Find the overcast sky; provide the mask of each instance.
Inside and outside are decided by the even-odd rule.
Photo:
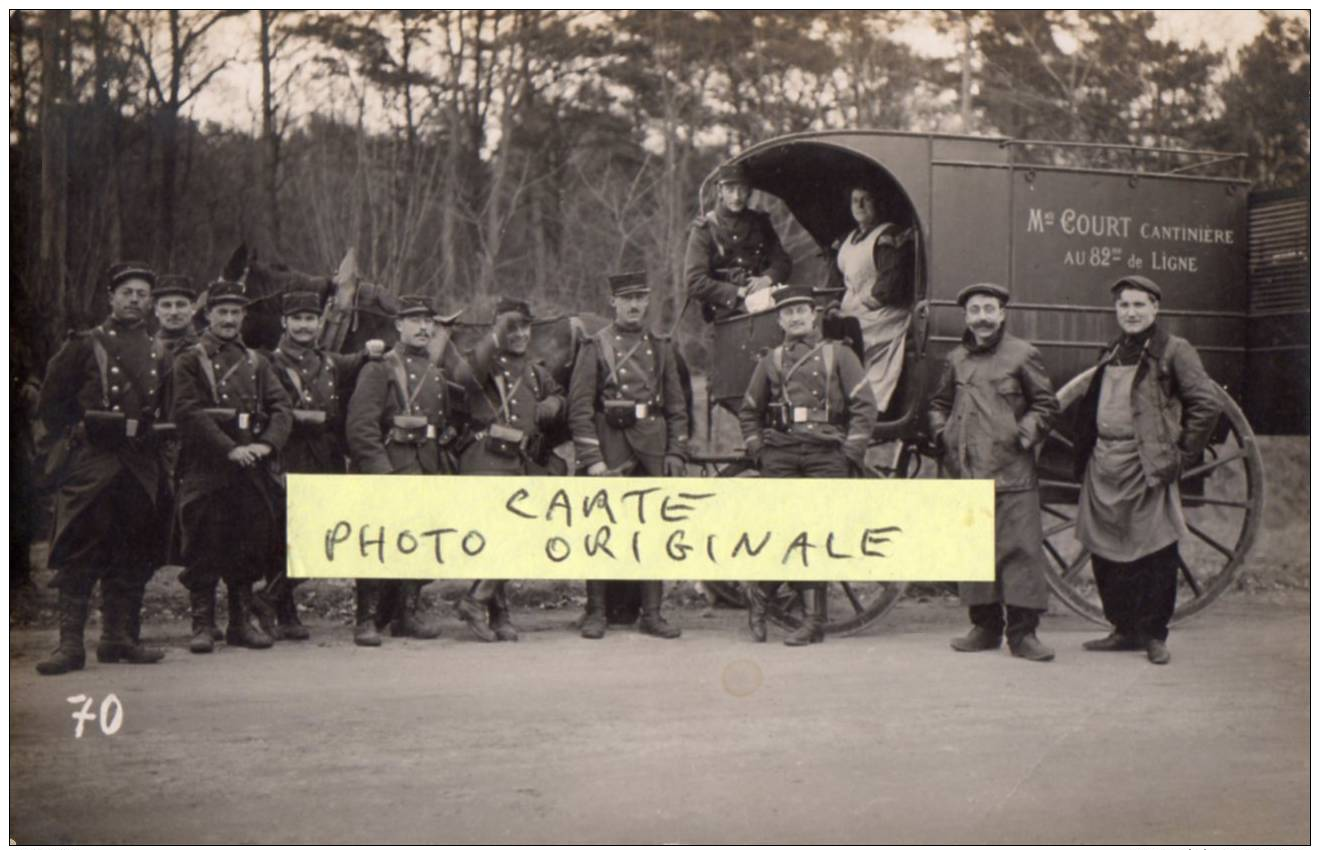
[[[260,95],[260,76],[254,54],[256,49],[256,15],[248,14],[235,19],[223,21],[213,30],[207,45],[209,53],[216,57],[233,56],[234,60],[193,102],[192,117],[243,129],[252,129],[258,125],[257,111]],[[1249,10],[1223,11],[1158,11],[1157,36],[1175,38],[1189,46],[1204,42],[1213,49],[1228,50],[1232,54],[1256,37],[1264,24],[1260,12]],[[952,56],[958,48],[956,44],[936,34],[931,28],[916,24],[896,35],[924,54],[935,56]]]

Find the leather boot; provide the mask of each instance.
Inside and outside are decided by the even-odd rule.
[[[481,580],[476,583],[468,594],[458,600],[455,606],[457,615],[466,622],[470,631],[482,642],[495,642],[499,638],[487,622],[489,604],[497,584],[491,580]]]
[[[681,629],[667,622],[661,614],[661,607],[663,595],[663,583],[659,581],[644,581],[642,585],[642,614],[639,620],[638,627],[641,633],[667,639],[673,639],[681,636]]]
[[[277,612],[277,601],[271,593],[273,589],[272,585],[269,581],[261,591],[253,591],[251,595],[250,612],[256,619],[262,631],[273,640],[278,639],[279,635]]]
[[[824,629],[827,611],[827,585],[823,583],[810,583],[802,586],[803,604],[808,613],[803,625],[784,640],[785,646],[802,646],[823,642],[825,636]]]
[[[376,618],[379,594],[374,582],[358,580],[356,584],[356,624],[354,634],[354,643],[359,646],[370,647],[380,647],[382,640],[377,629]]]
[[[131,623],[130,607],[134,598],[133,594],[114,590],[104,591],[102,634],[96,650],[97,660],[102,663],[126,662],[143,664],[160,662],[165,655],[161,651],[144,647],[134,641],[130,633]]]
[[[594,580],[588,580],[586,584],[587,598],[587,608],[580,627],[580,633],[583,638],[594,639],[600,639],[604,637],[607,631],[606,610],[606,596],[607,586],[604,581]]]
[[[1115,630],[1105,637],[1084,642],[1083,649],[1090,651],[1132,651],[1144,649],[1143,643],[1136,636],[1124,634]]]
[[[500,581],[496,590],[490,600],[488,607],[490,614],[490,625],[499,641],[518,642],[519,634],[511,622],[509,605],[506,593],[507,582]]]
[[[226,641],[229,645],[257,649],[271,648],[274,642],[270,636],[256,624],[251,621],[253,598],[253,590],[250,582],[227,583],[228,587],[230,619],[226,631]]]
[[[434,639],[440,636],[440,628],[421,620],[418,609],[420,598],[421,582],[406,581],[400,589],[396,614],[391,630],[391,635],[424,639]]]
[[[356,625],[352,631],[352,642],[362,647],[380,647],[380,632],[376,630],[376,607],[380,602],[380,592],[375,582],[359,580],[356,584],[356,593],[358,600],[356,607]]]
[[[292,584],[286,581],[281,583],[275,605],[277,638],[283,640],[307,640],[311,637],[309,631],[300,621],[294,596],[294,588]]]
[[[766,623],[768,599],[765,588],[758,582],[746,582],[744,590],[748,616],[749,629],[754,642],[765,643],[767,639],[767,627]]]
[[[214,650],[215,641],[214,634],[216,630],[215,624],[216,602],[214,587],[190,590],[190,605],[192,620],[192,635],[189,645],[189,651],[196,654],[207,654]]]
[[[76,596],[62,589],[59,594],[58,608],[59,612],[59,644],[51,657],[38,663],[36,667],[37,672],[44,675],[58,675],[85,668],[86,658],[84,640],[84,631],[89,609],[89,599],[84,596]]]

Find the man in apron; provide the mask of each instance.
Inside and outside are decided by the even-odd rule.
[[[1122,333],[1104,353],[1079,408],[1076,423],[1077,471],[1082,480],[1076,536],[1091,554],[1097,588],[1113,632],[1105,638],[1085,642],[1084,648],[1093,651],[1145,650],[1151,663],[1166,664],[1171,658],[1165,642],[1175,605],[1180,558],[1177,541],[1187,533],[1178,486],[1179,475],[1196,467],[1222,410],[1215,389],[1191,343],[1162,329],[1156,322],[1162,295],[1158,284],[1143,276],[1125,276],[1112,285],[1117,320]]]

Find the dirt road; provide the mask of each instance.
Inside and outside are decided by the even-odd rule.
[[[19,843],[134,842],[587,842],[1292,843],[1309,841],[1309,602],[1303,595],[1277,605],[1230,598],[1172,636],[1173,664],[1159,669],[1138,656],[1082,653],[1079,643],[1099,632],[1071,615],[1048,616],[1041,634],[1060,651],[1054,664],[1031,664],[1002,654],[957,655],[945,643],[964,628],[961,611],[944,603],[904,607],[868,634],[803,650],[747,642],[738,612],[677,613],[684,639],[666,642],[615,629],[601,642],[582,641],[569,629],[572,611],[519,615],[535,628],[517,645],[480,645],[451,627],[439,642],[392,640],[378,650],[355,648],[344,626],[314,623],[314,641],[260,652],[227,648],[210,657],[190,657],[175,633],[165,662],[152,668],[90,664],[87,673],[39,678],[31,666],[55,641],[51,631],[11,632],[11,838]],[[68,696],[112,694],[123,704],[123,728],[105,737],[94,720],[76,740]]]

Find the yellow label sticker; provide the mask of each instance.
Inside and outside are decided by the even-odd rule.
[[[853,479],[670,478],[439,476],[288,475],[288,572],[294,578],[469,579],[617,579],[899,581],[992,581],[994,576],[994,489],[992,481]]]

